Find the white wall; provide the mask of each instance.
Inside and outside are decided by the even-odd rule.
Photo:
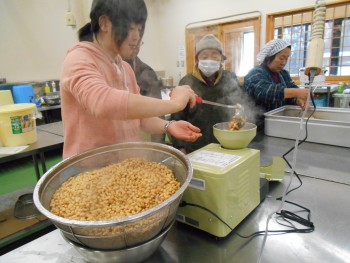
[[[88,15],[92,0],[0,0],[0,50],[1,54],[0,67],[0,78],[6,77],[8,82],[30,81],[60,78],[61,65],[67,50],[71,46],[77,41],[77,30],[88,21]],[[315,5],[315,0],[285,0],[281,1],[273,0],[215,0],[145,0],[149,13],[144,39],[144,43],[139,56],[156,70],[165,70],[167,76],[173,76],[176,84],[185,72],[185,68],[179,68],[175,65],[178,58],[178,49],[185,46],[185,27],[189,23],[239,14],[254,11],[262,12],[262,30],[261,43],[265,43],[265,20],[266,14],[281,11]],[[77,26],[74,28],[66,26],[66,14],[69,1],[71,5],[71,9],[77,21]],[[334,2],[337,0],[329,0],[325,2]]]
[[[77,41],[77,35],[76,31],[87,19],[86,15],[91,5],[88,0],[71,0],[71,10],[74,14],[77,22],[76,28],[66,26],[66,15],[68,8],[68,0],[0,0],[0,7],[0,78],[5,77],[8,82],[12,82],[29,81],[51,79],[58,79],[60,75],[61,65],[67,50],[71,46]]]

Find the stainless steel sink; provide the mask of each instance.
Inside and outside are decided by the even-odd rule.
[[[348,137],[350,133],[350,109],[344,108],[339,108],[319,107],[309,120],[307,125],[308,131],[308,137],[306,141],[337,146],[350,147],[350,141]],[[285,106],[265,113],[265,135],[290,139],[295,139],[299,131],[302,112],[299,106]],[[313,108],[310,108],[305,119],[311,115]],[[300,139],[305,138],[305,128],[301,135]]]

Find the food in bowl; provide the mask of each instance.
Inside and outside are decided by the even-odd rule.
[[[229,122],[228,127],[228,129],[232,131],[236,130],[240,130],[244,125],[246,122],[245,118],[241,117],[237,117],[235,114],[231,119],[231,122]]]
[[[191,180],[193,171],[189,158],[181,152],[170,146],[163,144],[147,142],[127,142],[97,148],[84,152],[66,159],[57,164],[45,173],[36,185],[33,194],[34,203],[40,212],[52,221],[65,237],[84,246],[94,249],[100,249],[105,250],[130,248],[148,241],[154,238],[166,229],[173,221],[176,215],[176,212],[184,192]],[[141,158],[167,166],[174,174],[181,187],[172,196],[156,206],[134,215],[109,220],[87,221],[63,218],[51,212],[50,203],[55,192],[62,184],[62,183],[82,172],[89,171],[108,166],[111,164],[119,163],[129,158]]]
[[[84,172],[70,178],[61,185],[55,192],[51,200],[50,207],[52,213],[65,218],[86,221],[108,220],[133,215],[154,207],[170,197],[180,188],[180,182],[177,181],[172,171],[165,165],[140,158],[130,158],[118,163],[109,165],[100,169]]]

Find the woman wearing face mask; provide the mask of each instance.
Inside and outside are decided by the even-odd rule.
[[[206,100],[230,105],[239,103],[246,107],[245,95],[243,92],[235,73],[223,70],[222,63],[226,58],[223,54],[223,45],[214,35],[210,34],[203,37],[196,45],[195,65],[192,72],[181,79],[179,85],[190,85],[196,94]],[[185,120],[200,128],[203,136],[195,142],[191,144],[176,139],[172,139],[173,146],[186,153],[189,153],[202,147],[210,143],[218,143],[213,134],[213,125],[217,123],[230,121],[235,111],[230,109],[203,104],[200,104],[193,108],[186,107],[183,111],[171,115],[172,119],[177,120]]]

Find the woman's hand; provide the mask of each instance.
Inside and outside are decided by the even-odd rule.
[[[303,111],[304,110],[307,108],[309,108],[310,104],[308,105],[306,105],[307,100],[309,92],[310,92],[308,88],[304,88],[306,89],[300,89],[298,90],[296,99],[297,105],[299,105]]]
[[[196,104],[196,99],[197,95],[195,93],[191,88],[191,87],[187,85],[182,85],[184,86],[178,86],[173,89],[172,90],[170,93],[170,100],[177,103],[179,106],[179,111],[184,109],[189,102],[192,109]]]
[[[305,101],[301,99],[297,99],[296,101],[298,106],[299,105],[303,111],[305,110],[306,106],[306,101]]]
[[[308,96],[309,90],[308,88],[304,88],[304,89],[299,88],[297,91],[296,98],[299,100],[306,102]]]
[[[186,121],[182,121],[180,120],[181,121],[176,121],[171,123],[168,127],[167,131],[170,135],[175,137],[175,138],[189,142],[193,142],[197,140],[198,138],[202,136],[202,135],[199,128]]]

